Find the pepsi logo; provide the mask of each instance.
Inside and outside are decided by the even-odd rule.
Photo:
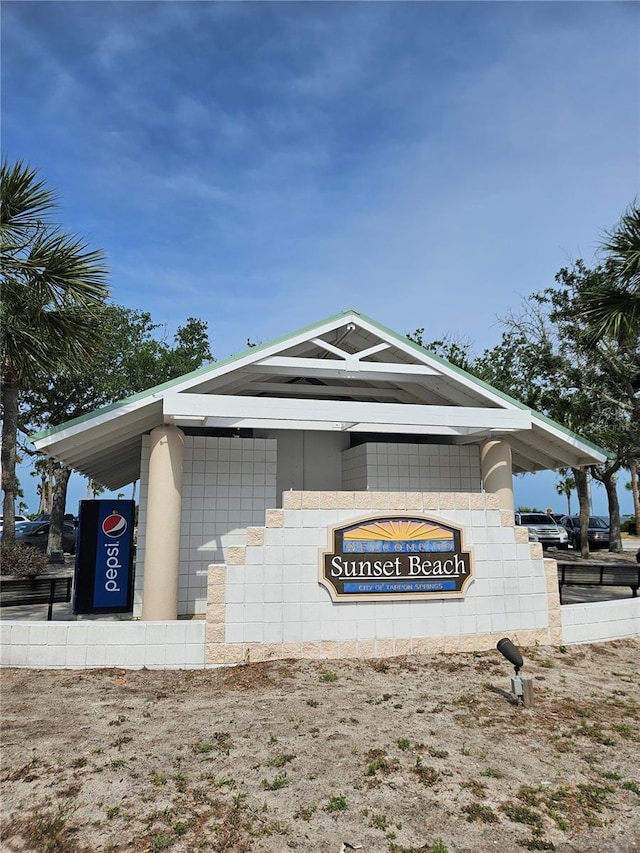
[[[105,518],[102,524],[102,530],[105,535],[109,537],[115,538],[119,537],[125,533],[127,529],[127,519],[116,511],[115,510],[112,514]]]

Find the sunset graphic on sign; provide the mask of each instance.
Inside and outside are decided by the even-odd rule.
[[[333,549],[321,553],[320,582],[328,590],[334,601],[342,600],[359,601],[378,597],[395,598],[463,597],[465,587],[472,577],[471,554],[462,548],[462,531],[437,519],[405,515],[371,517],[340,527],[333,527]]]
[[[416,519],[389,519],[382,521],[365,523],[344,531],[344,541],[366,541],[371,540],[382,541],[449,540],[453,541],[453,531],[434,524]]]

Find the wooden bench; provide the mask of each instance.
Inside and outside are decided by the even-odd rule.
[[[2,578],[0,585],[0,607],[35,605],[48,605],[48,620],[52,620],[52,611],[54,603],[66,603],[71,601],[72,576],[53,576],[44,575],[33,577],[20,577],[14,576]]]
[[[640,565],[634,565],[630,563],[588,563],[564,563],[558,562],[558,579],[560,594],[560,600],[562,600],[562,589],[563,585],[582,586],[597,586],[630,587],[632,591],[632,597],[636,598],[640,584]]]

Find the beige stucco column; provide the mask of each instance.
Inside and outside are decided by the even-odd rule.
[[[145,547],[142,620],[177,620],[181,507],[184,449],[184,434],[179,428],[164,425],[151,431]]]
[[[511,448],[508,442],[501,440],[486,440],[481,447],[481,470],[485,492],[497,495],[501,509],[514,511],[514,503],[512,469],[512,459]]]

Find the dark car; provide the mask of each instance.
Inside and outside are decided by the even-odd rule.
[[[597,516],[590,516],[588,526],[588,544],[590,549],[593,550],[600,548],[608,548],[610,543],[610,529],[608,523],[604,518]],[[562,521],[563,526],[568,532],[570,544],[576,549],[581,548],[580,524],[580,520],[579,516],[565,516]]]
[[[49,537],[50,521],[35,520],[17,523],[15,529],[15,541],[46,551]],[[73,524],[64,521],[62,532],[62,551],[72,554],[75,554],[77,531]]]

